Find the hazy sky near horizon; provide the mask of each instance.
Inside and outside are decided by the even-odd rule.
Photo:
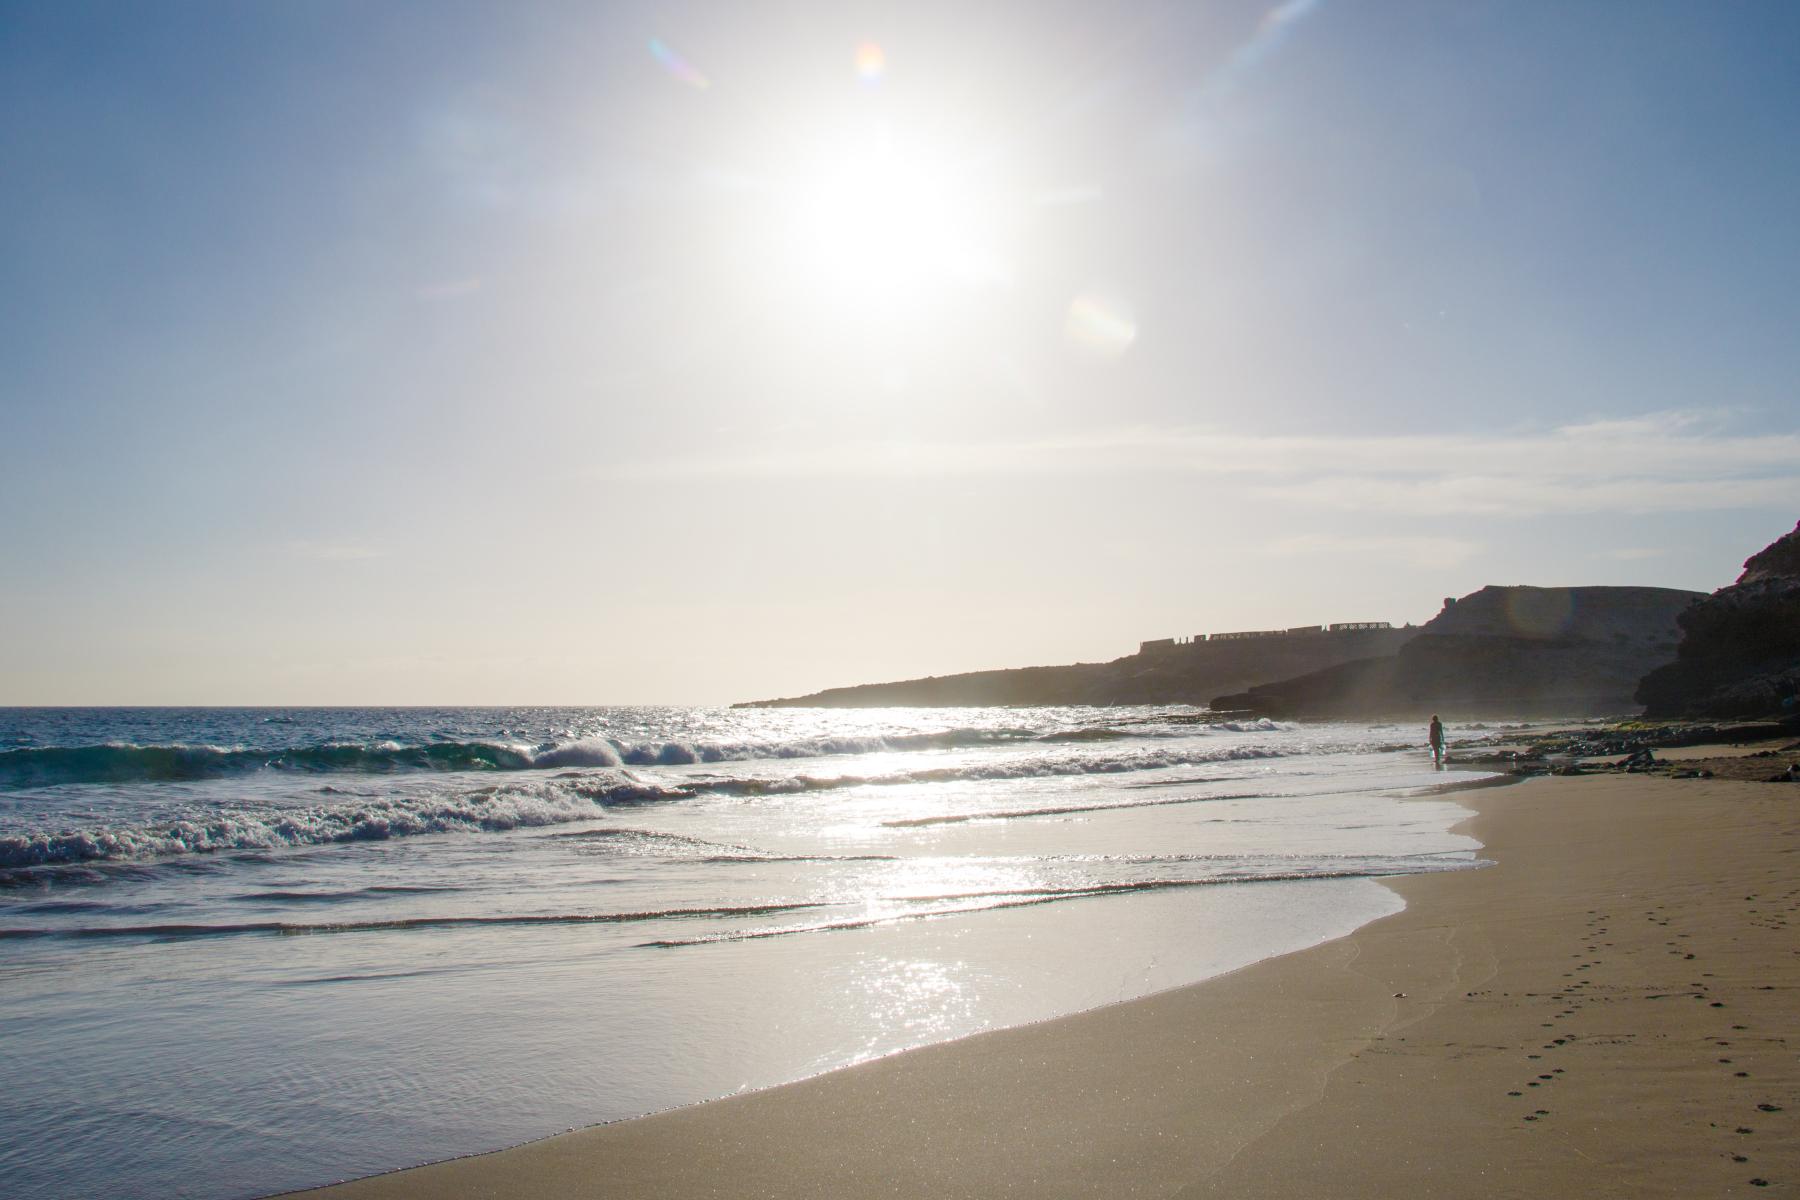
[[[1800,5],[1289,0],[1285,3],[104,3],[0,1],[0,703],[706,703],[952,671],[1118,657],[1144,638],[1343,620],[1425,621],[1443,598],[1493,583],[1719,586],[1800,515],[1800,72]]]

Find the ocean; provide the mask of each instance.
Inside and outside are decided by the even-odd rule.
[[[1480,866],[1477,844],[1449,828],[1467,814],[1447,793],[1484,775],[1433,772],[1419,728],[1230,721],[1190,707],[845,710],[619,707],[386,709],[0,709],[0,1113],[0,1176],[12,1200],[114,1194],[220,1199],[257,1196],[456,1156],[793,1080],[895,1051],[1137,998],[1335,937],[1401,907],[1380,877]]]

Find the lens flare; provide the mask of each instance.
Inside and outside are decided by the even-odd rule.
[[[876,42],[864,41],[856,47],[854,56],[855,70],[865,83],[878,83],[885,71],[885,55],[882,49]]]
[[[1138,330],[1134,314],[1130,306],[1118,297],[1094,292],[1080,294],[1070,303],[1065,322],[1065,334],[1077,348],[1096,358],[1111,359],[1123,354],[1137,338]]]
[[[710,88],[710,79],[659,39],[652,38],[649,43],[650,52],[669,75],[677,81],[700,90]]]
[[[1554,638],[1564,631],[1573,617],[1572,594],[1565,589],[1544,589],[1527,587],[1513,590],[1508,596],[1506,602],[1506,616],[1513,629],[1523,637],[1543,639]]]

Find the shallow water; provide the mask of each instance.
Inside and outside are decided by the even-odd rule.
[[[0,1098],[0,1167],[12,1196],[41,1197],[110,1192],[202,1197],[252,1196],[461,1154],[805,1076],[895,1050],[1135,998],[1339,935],[1399,907],[1378,877],[1471,866],[1475,843],[1446,831],[1466,810],[1428,789],[1446,779],[1390,728],[1219,724],[1190,709],[776,711],[660,709],[0,710],[0,1052],[31,1085]]]

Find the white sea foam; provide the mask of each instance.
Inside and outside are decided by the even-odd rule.
[[[84,830],[30,831],[0,836],[0,867],[29,867],[47,864],[159,858],[179,855],[377,840],[436,833],[498,831],[592,819],[602,805],[672,799],[691,793],[645,782],[623,771],[588,773],[574,780],[520,780],[497,786],[417,797],[359,798],[347,804],[266,811],[226,811],[137,826],[109,825]]]
[[[614,767],[622,765],[618,749],[611,741],[601,738],[587,738],[534,753],[532,757],[533,766],[542,768],[565,767]]]

